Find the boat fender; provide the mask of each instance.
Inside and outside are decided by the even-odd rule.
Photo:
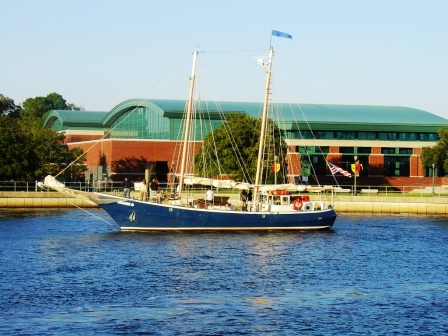
[[[293,204],[293,208],[296,210],[300,210],[302,208],[303,204],[302,198],[300,197],[295,200],[294,200]]]

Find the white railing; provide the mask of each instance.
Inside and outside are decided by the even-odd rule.
[[[438,186],[411,186],[397,187],[391,186],[357,185],[355,194],[353,186],[341,186],[342,190],[335,192],[335,195],[342,196],[356,196],[361,197],[370,196],[393,197],[407,197],[411,196],[418,197],[429,197],[433,196],[440,197],[448,197],[448,187]],[[65,182],[65,185],[69,188],[77,190],[86,191],[108,192],[118,194],[122,194],[122,182],[112,182],[96,181],[95,183],[91,182]],[[47,190],[38,187],[38,181],[29,182],[23,181],[0,181],[0,192],[29,192]],[[218,193],[231,194],[238,193],[238,190],[233,190],[219,189]],[[170,186],[165,183],[161,183],[160,190],[170,190]],[[188,189],[189,192],[205,192],[203,187],[196,189]]]

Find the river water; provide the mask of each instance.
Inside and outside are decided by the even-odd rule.
[[[5,335],[322,335],[437,335],[448,334],[448,222],[446,217],[410,216],[379,216],[340,214],[332,230],[308,232],[140,233],[119,232],[109,217],[101,210],[34,210],[4,211],[0,211],[0,334]]]

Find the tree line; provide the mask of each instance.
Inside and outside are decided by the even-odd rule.
[[[82,148],[75,148],[68,150],[64,144],[65,136],[62,132],[58,132],[48,128],[43,127],[43,121],[46,115],[52,110],[82,110],[82,108],[67,102],[60,94],[51,93],[44,97],[27,98],[22,105],[16,105],[13,99],[0,94],[0,181],[25,181],[40,180],[48,174],[56,175],[83,154]],[[80,173],[85,171],[85,167],[81,164],[75,165],[66,170],[61,176],[67,180],[75,179]]]

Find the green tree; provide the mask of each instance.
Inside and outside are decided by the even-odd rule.
[[[38,164],[35,168],[34,172],[36,177],[42,177],[50,174],[55,175],[65,166],[67,155],[67,148],[63,146],[65,135],[50,129],[41,127],[36,129],[31,132],[33,134],[34,148],[38,158]]]
[[[4,96],[3,94],[0,94],[0,116],[5,115],[14,118],[18,117],[20,115],[21,107],[16,105],[12,99]]]
[[[25,119],[36,119],[40,121],[49,111],[54,110],[81,110],[81,108],[71,103],[68,105],[66,101],[60,94],[54,92],[49,94],[45,97],[40,97],[30,98],[26,99],[23,103],[23,110],[20,116]]]
[[[421,158],[423,166],[430,167],[434,164],[438,171],[448,170],[448,125],[438,131],[438,135],[439,139],[435,145],[431,147],[427,146],[422,148]]]
[[[0,179],[5,180],[29,180],[34,178],[34,171],[38,164],[37,152],[33,148],[34,142],[31,133],[20,124],[17,118],[11,118],[7,116],[0,116]]]
[[[226,117],[226,121],[218,128],[205,136],[202,147],[199,152],[195,157],[195,167],[197,174],[203,176],[214,177],[220,174],[228,174],[233,180],[241,181],[254,182],[254,178],[256,173],[256,163],[258,155],[258,148],[261,120],[250,116],[246,114],[236,113],[231,113]],[[268,135],[266,140],[265,169],[263,176],[264,183],[269,180],[270,172],[270,165],[274,160],[275,155],[278,162],[284,165],[284,160],[287,150],[287,145],[281,137],[281,133],[270,118],[267,123]]]
[[[64,99],[58,94],[52,93],[45,97],[38,97],[25,100],[23,110],[16,106],[12,100],[1,95],[0,99],[0,179],[26,180],[39,179],[48,174],[56,174],[83,153],[80,148],[68,151],[64,143],[65,135],[51,129],[43,128],[42,123],[42,117],[49,111],[53,109],[60,109],[79,108],[72,104],[67,105]],[[81,162],[76,169],[72,168],[67,173],[70,178],[79,174],[79,170],[84,168]],[[12,118],[18,115],[20,110],[19,118]]]
[[[65,162],[62,164],[61,169],[62,175],[66,181],[74,181],[79,180],[80,176],[86,171],[86,166],[84,163],[86,160],[83,149],[79,147],[75,147],[66,152],[65,153]]]

